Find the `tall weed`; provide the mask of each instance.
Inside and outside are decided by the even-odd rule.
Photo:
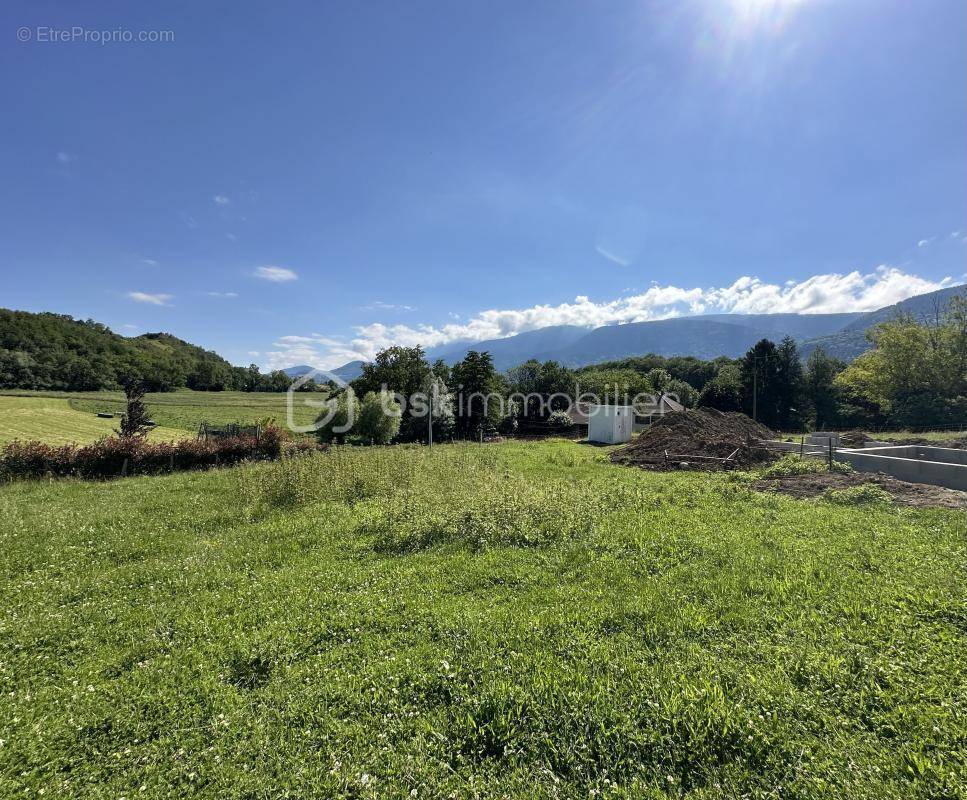
[[[384,552],[409,552],[448,542],[479,549],[491,545],[536,546],[564,538],[589,535],[604,514],[640,499],[627,496],[636,490],[598,482],[589,486],[564,480],[536,482],[523,473],[499,468],[495,449],[456,445],[431,449],[394,447],[380,448],[342,447],[241,472],[240,492],[252,514],[265,509],[304,506],[318,502],[342,502],[352,507],[370,500],[363,511],[360,532],[373,538],[375,548]]]

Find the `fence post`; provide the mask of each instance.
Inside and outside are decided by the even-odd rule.
[[[128,473],[128,458],[125,458],[122,465],[121,476],[126,477]]]
[[[804,456],[804,436],[801,437],[800,458],[802,459]]]
[[[833,461],[833,440],[831,436],[828,439],[828,469],[831,470]]]

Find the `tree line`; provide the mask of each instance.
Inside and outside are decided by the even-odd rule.
[[[380,352],[351,385],[353,393],[340,393],[341,415],[320,432],[322,439],[356,437],[369,442],[425,442],[431,424],[435,440],[477,436],[481,431],[510,433],[531,422],[545,422],[569,405],[578,394],[593,394],[605,403],[627,403],[640,394],[674,394],[688,407],[706,407],[746,413],[775,430],[788,432],[827,428],[866,428],[947,426],[967,422],[967,296],[958,296],[928,321],[903,314],[870,330],[872,349],[849,364],[834,358],[818,347],[803,361],[795,341],[787,336],[778,343],[762,338],[742,358],[703,360],[692,357],[664,357],[652,354],[573,369],[554,361],[530,360],[502,374],[495,369],[490,353],[473,351],[452,367],[440,360],[430,365],[421,347],[390,347]],[[396,408],[395,401],[381,395],[385,389],[407,398],[419,393],[436,399],[431,423],[424,407],[404,408],[393,423],[378,413],[380,408]],[[357,426],[347,434],[335,437],[331,428],[345,424],[352,403]],[[508,402],[485,406],[478,398],[497,395]]]
[[[754,414],[760,421],[778,430],[863,428],[868,429],[945,427],[967,423],[967,295],[958,295],[928,318],[919,319],[910,314],[900,314],[871,328],[867,335],[873,347],[848,364],[827,354],[821,347],[813,350],[803,365],[794,341],[785,338],[779,345],[763,339],[734,365],[723,365],[714,379],[702,390],[697,404]]]

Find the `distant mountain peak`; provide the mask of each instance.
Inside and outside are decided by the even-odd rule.
[[[362,360],[355,360],[329,370],[323,370],[319,368],[308,365],[299,365],[286,368],[282,370],[288,377],[295,379],[307,374],[316,370],[333,375],[347,382],[353,380],[357,377],[362,374],[362,368],[366,362]]]

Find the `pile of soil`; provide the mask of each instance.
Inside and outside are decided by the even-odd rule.
[[[613,462],[655,469],[690,469],[709,470],[736,467],[746,467],[771,461],[776,455],[762,444],[762,440],[776,438],[772,431],[743,414],[703,408],[669,413],[651,424],[632,442],[612,453],[611,458]],[[725,464],[712,458],[724,459],[732,455],[730,461]]]
[[[875,440],[862,431],[856,430],[850,430],[841,434],[840,439],[840,446],[844,448],[860,448],[864,447],[867,441]]]
[[[762,479],[753,484],[753,488],[763,491],[775,491],[798,498],[816,497],[831,489],[841,489],[872,483],[890,494],[898,504],[923,507],[942,507],[967,510],[967,492],[931,485],[905,482],[884,474],[823,472]]]

